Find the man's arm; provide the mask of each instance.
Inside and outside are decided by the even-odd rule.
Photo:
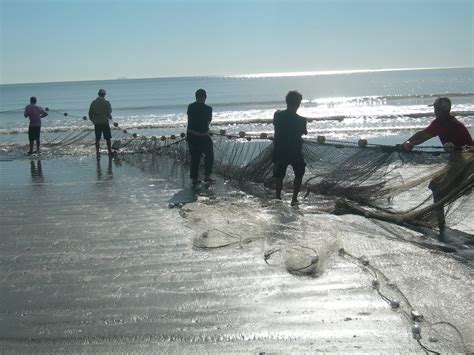
[[[402,145],[405,150],[412,150],[415,145],[418,145],[434,137],[434,136],[425,130],[422,130],[417,132],[408,139]]]
[[[210,107],[209,112],[208,122],[211,123],[212,119],[212,107]]]
[[[44,111],[41,107],[40,109],[40,117],[43,118],[49,115],[48,114],[45,110]]]
[[[278,110],[274,113],[272,122],[274,126],[277,126],[278,122],[277,116],[278,118],[278,112],[279,114],[280,110]]]
[[[94,122],[92,118],[94,114],[93,110],[92,109],[92,104],[91,104],[89,109],[88,116],[91,121]]]
[[[112,110],[112,108],[110,102],[107,101],[107,107],[108,105],[107,110],[108,108],[106,117],[110,120],[112,120],[112,114],[111,116]]]

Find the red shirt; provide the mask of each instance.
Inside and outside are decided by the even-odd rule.
[[[440,141],[443,145],[448,142],[452,143],[458,148],[459,148],[465,145],[474,146],[472,138],[468,130],[463,123],[459,121],[453,116],[449,116],[449,120],[437,118],[430,123],[430,124],[424,131],[433,136],[439,136]]]

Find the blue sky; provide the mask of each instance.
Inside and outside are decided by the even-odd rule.
[[[474,47],[473,0],[195,0],[0,0],[1,32],[1,83],[13,83],[113,79],[122,77],[133,78],[147,78],[168,76],[223,75],[276,72],[289,72],[383,68],[457,67],[474,66]]]

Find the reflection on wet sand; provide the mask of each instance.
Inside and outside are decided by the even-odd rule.
[[[96,165],[97,173],[97,181],[109,180],[113,179],[113,173],[112,162],[114,162],[116,166],[117,166],[121,165],[121,161],[119,159],[115,159],[109,158],[108,161],[107,166],[107,170],[104,177],[103,171],[102,173],[101,160],[97,158],[97,167]]]
[[[42,168],[42,163],[39,159],[36,163],[33,159],[30,164],[31,170],[31,174],[32,182],[35,184],[39,184],[44,183],[44,180]]]
[[[247,195],[220,178],[208,188],[218,196],[214,201],[199,195],[197,202],[180,209],[168,209],[169,197],[190,185],[188,170],[174,167],[172,158],[155,157],[160,169],[154,169],[151,157],[135,154],[123,158],[126,163],[119,167],[120,161],[96,163],[95,158],[42,160],[48,172],[44,184],[32,189],[25,160],[0,163],[0,200],[5,207],[0,214],[2,282],[0,288],[0,343],[4,353],[71,353],[78,352],[117,353],[198,353],[280,353],[354,352],[375,353],[421,353],[419,344],[411,336],[411,317],[405,317],[406,302],[396,290],[400,289],[412,305],[430,322],[447,321],[457,328],[440,324],[434,329],[424,323],[421,333],[429,348],[441,353],[463,352],[462,335],[466,340],[472,334],[469,285],[472,278],[469,266],[443,253],[435,253],[408,242],[421,236],[406,230],[406,240],[395,239],[388,228],[362,216],[315,214],[292,208],[286,203],[265,202]],[[393,310],[372,286],[374,276],[359,265],[333,252],[331,262],[325,265],[327,245],[336,238],[347,253],[362,256],[383,272],[394,286],[388,286],[384,278],[379,281],[381,292],[400,301],[400,310]],[[113,179],[97,183],[96,171],[99,164],[103,180],[113,168]],[[38,170],[36,158],[33,166]]]

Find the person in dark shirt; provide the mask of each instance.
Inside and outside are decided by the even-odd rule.
[[[463,124],[450,114],[451,108],[451,102],[449,98],[445,97],[440,97],[431,105],[434,107],[435,119],[424,129],[415,133],[407,140],[401,144],[402,149],[408,151],[412,150],[414,146],[422,143],[438,135],[441,142],[447,150],[460,151],[465,147],[469,148],[473,146],[473,140],[468,130]],[[474,160],[471,154],[467,155],[463,154],[450,154],[449,161],[443,172],[437,176],[430,182],[429,187],[432,190],[434,203],[440,204],[436,211],[436,216],[440,234],[443,234],[445,229],[445,219],[443,201],[455,187],[462,183],[468,174],[472,174],[472,169],[474,169]]]
[[[89,119],[93,122],[94,126],[95,134],[95,140],[96,154],[97,158],[100,158],[100,141],[102,134],[106,142],[109,157],[113,156],[111,145],[111,139],[112,137],[109,122],[112,118],[112,109],[111,105],[109,101],[105,99],[106,94],[106,90],[100,89],[98,92],[98,97],[90,104],[89,113]]]
[[[296,113],[302,101],[302,95],[297,91],[290,91],[286,96],[287,109],[282,111],[277,111],[274,115],[273,121],[274,129],[274,144],[272,160],[273,164],[273,175],[276,185],[276,198],[281,200],[281,193],[284,179],[288,165],[292,166],[295,176],[293,184],[293,194],[291,204],[298,205],[298,194],[301,188],[302,180],[305,170],[306,163],[305,163],[302,152],[302,143],[303,145],[302,135],[307,133],[307,120]]]
[[[199,167],[202,155],[204,155],[204,164],[205,176],[204,181],[208,182],[212,182],[215,180],[211,177],[214,159],[213,143],[209,133],[209,125],[212,119],[212,107],[205,104],[208,95],[204,89],[198,89],[195,94],[196,101],[188,106],[187,113],[188,118],[187,133],[187,139],[186,137],[191,158],[190,177],[194,184],[199,183],[198,175]]]

